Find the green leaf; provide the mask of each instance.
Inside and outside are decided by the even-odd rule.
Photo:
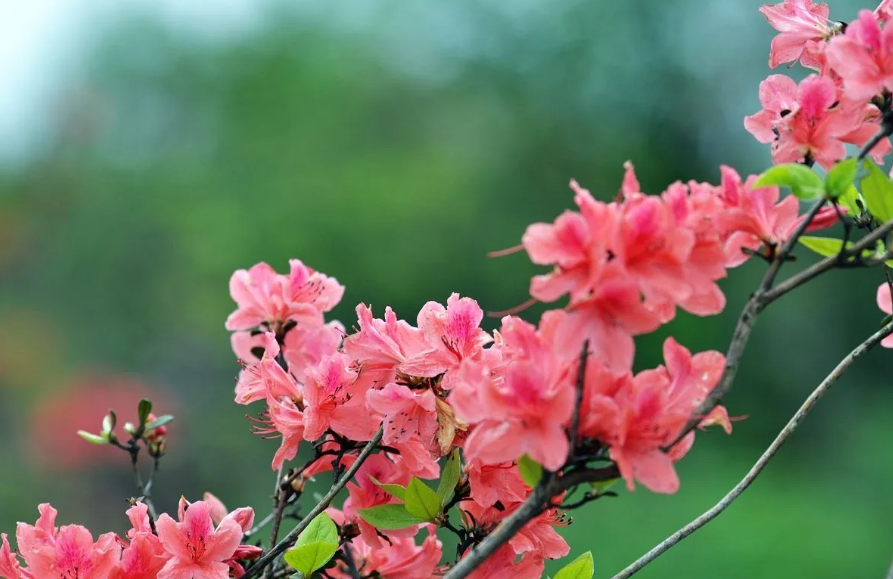
[[[461,473],[461,467],[458,449],[454,449],[450,454],[448,459],[443,468],[440,481],[438,485],[437,492],[442,506],[446,505],[459,481]]]
[[[868,175],[861,180],[862,195],[866,202],[868,210],[881,224],[893,218],[893,183],[871,160],[867,159],[863,162],[868,169]]]
[[[404,505],[398,504],[388,504],[358,510],[361,518],[379,530],[394,530],[401,529],[425,522],[425,520],[413,515],[409,513]]]
[[[103,418],[102,427],[102,433],[107,434],[111,432],[115,429],[117,419],[116,414],[114,411],[110,409],[108,414]]]
[[[837,199],[837,203],[846,208],[848,215],[854,218],[861,216],[864,210],[865,204],[860,193],[854,185],[850,185]]]
[[[802,236],[797,240],[807,248],[818,254],[827,257],[837,256],[843,248],[843,241],[839,239],[807,236]]]
[[[828,173],[825,184],[827,197],[835,199],[847,193],[857,175],[859,163],[857,159],[853,158],[842,161],[833,167]]]
[[[594,564],[591,552],[587,552],[575,559],[556,573],[553,579],[592,579],[594,572]]]
[[[621,478],[616,478],[604,481],[595,481],[590,483],[591,488],[594,490],[596,494],[600,494],[606,491],[616,484]]]
[[[525,454],[518,460],[518,467],[520,475],[526,484],[531,488],[536,487],[542,477],[542,466]]]
[[[82,430],[77,431],[77,433],[80,437],[89,442],[96,445],[108,444],[109,441],[105,437],[98,435],[93,434]]]
[[[369,475],[369,479],[375,484],[393,496],[403,501],[406,489],[407,488],[397,484],[382,483],[373,477]]]
[[[339,543],[339,535],[338,530],[335,524],[327,514],[323,512],[316,516],[300,534],[296,542],[296,546],[318,542],[323,543],[333,543],[337,546]]]
[[[297,546],[291,549],[284,554],[284,559],[291,567],[308,576],[316,570],[325,566],[337,551],[339,547],[338,542],[332,543],[316,541]]]
[[[437,493],[420,480],[420,479],[413,477],[407,487],[405,497],[405,508],[412,515],[426,521],[432,521],[440,514],[441,506],[441,500]]]
[[[150,423],[146,425],[145,431],[149,431],[159,427],[165,425],[174,420],[174,415],[163,415],[158,417]]]
[[[152,402],[147,399],[141,399],[138,405],[138,413],[139,423],[143,425],[147,423],[149,414],[151,413],[152,407]]]
[[[808,200],[822,197],[825,192],[825,184],[819,176],[809,168],[801,164],[791,163],[772,167],[763,173],[754,184],[754,188],[776,185],[790,188],[793,194],[800,199]]]

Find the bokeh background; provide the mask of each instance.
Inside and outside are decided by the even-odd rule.
[[[177,414],[155,493],[162,509],[173,509],[180,492],[193,499],[210,490],[231,506],[252,505],[265,514],[272,483],[269,462],[276,443],[254,437],[232,393],[237,367],[222,323],[233,307],[226,286],[232,271],[264,260],[283,272],[292,256],[339,279],[348,289],[335,317],[352,326],[356,302],[392,307],[410,320],[427,299],[444,301],[453,290],[476,298],[489,311],[524,302],[532,268],[523,255],[488,260],[486,251],[515,245],[529,222],[551,220],[573,202],[566,183],[573,176],[603,199],[617,194],[624,160],[634,160],[645,190],[658,192],[675,179],[717,180],[723,162],[749,174],[767,167],[769,153],[743,130],[742,117],[758,110],[757,85],[769,72],[766,64],[771,31],[754,0],[494,1],[415,2],[204,1],[4,0],[0,10],[0,530],[12,533],[16,520],[34,521],[37,502],[52,501],[64,522],[84,522],[95,532],[124,529],[124,498],[134,494],[126,455],[92,447],[75,436],[76,429],[95,429],[108,405],[132,420],[139,396],[152,397],[159,412]],[[640,577],[881,577],[893,552],[890,351],[874,351],[846,375],[743,498],[721,517],[642,572]],[[591,548],[599,577],[608,577],[717,500],[743,475],[804,397],[847,351],[878,327],[881,316],[873,302],[880,271],[834,272],[772,306],[760,320],[727,407],[742,420],[731,437],[710,431],[678,466],[683,485],[677,496],[656,496],[642,489],[589,505],[565,532],[575,553]],[[725,349],[737,314],[764,267],[751,262],[722,282],[730,303],[726,314],[705,320],[682,314],[662,332],[639,340],[637,367],[660,364],[660,343],[669,333],[694,350]],[[832,1],[832,18],[850,21],[861,6],[856,2]]]

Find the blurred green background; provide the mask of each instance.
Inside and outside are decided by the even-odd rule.
[[[390,306],[410,321],[429,298],[444,302],[452,290],[475,297],[489,311],[524,302],[533,268],[522,255],[488,260],[485,252],[515,245],[529,222],[550,221],[573,202],[566,183],[573,177],[605,200],[617,194],[624,160],[633,159],[645,190],[657,192],[676,179],[718,181],[721,162],[748,174],[764,169],[769,152],[744,131],[741,118],[758,110],[757,85],[765,76],[771,30],[751,0],[592,1],[322,2],[121,3],[72,0],[56,4],[11,0],[0,19],[0,64],[19,63],[4,81],[0,189],[0,530],[12,533],[17,520],[34,521],[37,502],[52,501],[63,522],[85,522],[95,533],[125,528],[123,499],[133,493],[127,456],[109,449],[93,449],[73,435],[76,429],[96,429],[104,408],[113,404],[123,419],[132,419],[139,396],[152,396],[159,411],[177,414],[156,492],[159,507],[170,511],[181,493],[194,500],[210,490],[230,506],[252,505],[265,515],[272,483],[269,462],[276,443],[251,436],[244,409],[231,401],[237,366],[222,323],[233,307],[226,287],[232,271],[264,260],[283,272],[292,256],[339,279],[348,289],[334,317],[352,326],[356,302]],[[893,553],[890,351],[874,351],[844,377],[753,487],[727,513],[642,572],[640,577],[880,577]],[[745,472],[815,384],[881,320],[874,299],[880,271],[834,272],[772,306],[759,321],[727,408],[739,421],[732,436],[708,432],[678,466],[683,486],[676,497],[656,496],[642,489],[587,506],[565,532],[575,553],[592,549],[599,577],[608,577],[720,498]],[[738,312],[764,268],[752,262],[722,281],[730,304],[724,315],[705,320],[682,314],[661,333],[638,340],[637,367],[660,364],[660,343],[670,333],[693,350],[725,349]],[[65,34],[50,27],[41,42],[15,44],[15,36],[64,5]],[[858,2],[831,2],[833,19],[854,19]],[[37,49],[52,56],[25,66]]]

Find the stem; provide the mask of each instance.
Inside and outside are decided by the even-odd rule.
[[[355,461],[345,473],[330,489],[317,505],[299,522],[297,526],[247,570],[241,579],[249,579],[257,576],[281,554],[293,544],[301,532],[309,525],[312,520],[326,509],[338,494],[356,473],[368,457],[372,454],[383,435],[383,425],[362,450]]]
[[[705,525],[721,513],[747,489],[783,445],[821,397],[854,362],[858,358],[873,348],[882,340],[893,332],[893,322],[891,322],[854,349],[850,354],[846,356],[810,395],[742,480],[713,507],[670,536],[621,572],[611,579],[627,579],[660,556],[679,542]]]
[[[569,435],[569,451],[568,462],[574,458],[576,445],[579,432],[579,423],[582,404],[583,393],[585,385],[585,376],[586,368],[589,352],[589,341],[587,338],[583,343],[582,350],[580,355],[575,392],[575,401]]]

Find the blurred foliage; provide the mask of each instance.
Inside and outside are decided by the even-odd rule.
[[[0,529],[11,531],[16,520],[34,521],[37,502],[52,501],[65,521],[82,521],[98,532],[124,528],[123,499],[133,492],[126,457],[65,471],[46,457],[81,443],[74,429],[95,430],[107,403],[84,383],[84,375],[127,385],[134,395],[155,390],[177,416],[157,487],[159,506],[172,510],[180,492],[193,499],[210,490],[231,506],[251,504],[263,514],[270,490],[269,462],[275,444],[250,435],[244,409],[231,402],[236,365],[222,322],[233,306],[226,289],[232,271],[264,260],[283,272],[292,256],[339,279],[348,289],[334,316],[351,327],[357,302],[390,306],[411,321],[425,300],[445,301],[452,290],[477,298],[486,310],[503,310],[525,301],[532,268],[522,255],[487,260],[485,252],[516,245],[528,223],[551,220],[573,201],[566,184],[572,176],[605,200],[617,194],[624,160],[635,160],[644,189],[657,192],[676,179],[718,180],[722,161],[745,173],[761,171],[769,156],[741,127],[742,114],[755,112],[771,31],[756,11],[758,3],[567,2],[500,6],[494,2],[423,5],[378,1],[357,12],[272,4],[258,26],[218,42],[203,40],[142,15],[109,28],[57,96],[51,143],[25,165],[0,173],[0,460]],[[890,557],[889,494],[893,457],[881,450],[890,436],[889,352],[879,350],[850,372],[747,494],[728,513],[641,573],[641,577],[879,576]],[[599,578],[617,570],[714,502],[739,479],[816,382],[881,320],[873,299],[880,272],[832,273],[769,309],[760,320],[728,406],[732,415],[747,415],[732,437],[710,432],[679,465],[683,489],[673,498],[641,490],[591,504],[566,531],[575,553],[592,549]],[[764,268],[751,262],[722,283],[730,304],[725,315],[705,320],[683,314],[659,334],[639,339],[638,368],[660,364],[660,342],[671,333],[692,350],[725,349],[738,311]],[[59,396],[79,400],[62,419],[42,408]],[[838,2],[831,13],[849,18],[857,4]],[[534,320],[542,307],[523,314]]]

